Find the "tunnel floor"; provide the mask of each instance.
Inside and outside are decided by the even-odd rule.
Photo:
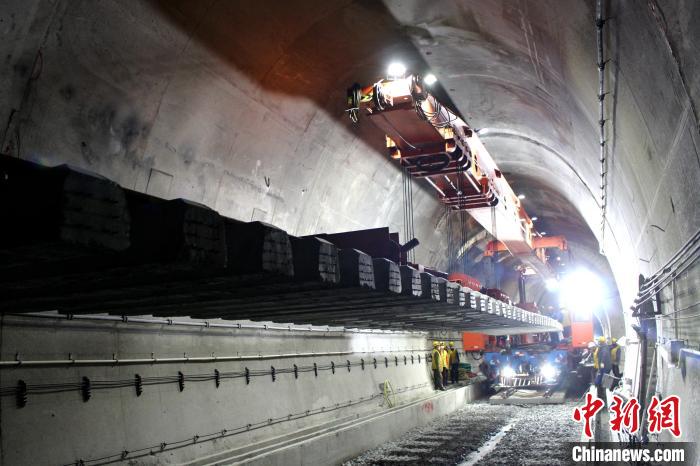
[[[346,466],[363,465],[431,464],[442,465],[482,466],[491,465],[540,465],[563,464],[570,461],[570,452],[565,443],[578,441],[581,427],[572,420],[572,413],[575,403],[569,402],[559,405],[517,406],[503,405],[492,405],[486,402],[477,402],[427,425],[407,432],[402,438],[369,451],[345,463]]]

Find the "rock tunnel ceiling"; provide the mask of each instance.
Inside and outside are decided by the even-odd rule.
[[[9,109],[2,151],[46,164],[66,162],[93,170],[128,187],[161,197],[193,199],[241,220],[265,220],[297,235],[383,226],[402,231],[401,174],[384,154],[382,134],[366,122],[352,127],[344,112],[344,92],[349,83],[374,81],[391,59],[400,58],[412,69],[433,71],[454,107],[477,129],[490,152],[519,189],[527,193],[526,209],[539,217],[549,234],[566,234],[580,260],[618,283],[621,299],[612,305],[617,313],[636,294],[637,274],[653,272],[700,224],[696,193],[687,190],[699,178],[695,105],[699,84],[684,78],[696,70],[691,47],[679,37],[691,18],[674,2],[649,2],[644,8],[613,2],[605,41],[615,66],[605,68],[611,87],[607,110],[610,137],[609,210],[604,246],[611,267],[599,253],[598,161],[594,2],[349,1],[251,2],[56,3],[50,8],[37,0],[28,16],[26,2],[9,2],[0,50],[13,68],[1,80],[3,108]],[[447,248],[443,212],[429,187],[419,185],[414,202],[420,262],[445,266]],[[659,10],[669,20],[666,28],[659,25]],[[638,43],[645,43],[645,54],[638,53]]]

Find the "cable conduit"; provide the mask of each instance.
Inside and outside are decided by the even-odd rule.
[[[377,334],[400,335],[419,335],[427,333],[423,331],[398,331],[374,329],[362,329],[329,327],[321,328],[313,327],[277,326],[262,324],[228,324],[205,321],[178,321],[170,319],[154,319],[123,316],[101,315],[63,315],[53,311],[48,311],[51,313],[7,313],[8,316],[52,319],[63,320],[106,321],[118,323],[131,323],[197,327],[231,329],[252,329],[282,331],[304,331],[330,333],[360,333]]]
[[[68,366],[115,365],[156,364],[183,363],[201,363],[235,361],[261,360],[280,359],[302,357],[314,357],[359,354],[408,352],[428,352],[430,349],[417,349],[394,350],[351,351],[296,353],[281,354],[221,356],[191,357],[186,356],[174,358],[136,358],[130,359],[126,358],[98,359],[83,359],[49,360],[24,360],[0,361],[0,368],[6,368],[36,366],[54,366],[61,365]]]
[[[115,380],[91,380],[85,377],[93,389],[110,388],[126,388],[133,387],[137,389],[141,386],[166,384],[175,382],[182,383],[188,381],[197,382],[212,381],[219,382],[224,379],[246,378],[246,385],[250,383],[250,377],[262,377],[280,374],[312,372],[318,377],[318,371],[330,370],[335,375],[336,364],[332,360],[330,364],[320,365],[316,363],[312,366],[300,366],[284,368],[252,369],[245,367],[243,371],[231,372],[221,372],[215,369],[212,373],[198,374],[184,374],[179,371],[177,375],[167,376],[143,377],[136,373],[134,378]],[[47,394],[68,391],[79,390],[83,389],[83,383],[78,380],[71,382],[34,384],[28,383],[19,379],[17,385],[0,387],[0,396],[22,396],[25,400],[28,394]],[[349,360],[344,364],[338,364],[350,368],[354,366],[359,367],[364,371],[367,366],[363,358],[351,364]],[[417,362],[419,366],[422,362],[429,365],[430,361],[427,357]],[[389,368],[388,359],[385,357],[385,367]],[[400,367],[396,363],[394,367]],[[375,365],[375,370],[379,367]]]

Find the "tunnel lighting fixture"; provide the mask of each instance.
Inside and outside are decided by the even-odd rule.
[[[501,375],[506,378],[510,378],[515,376],[515,371],[509,366],[505,366],[501,371]]]
[[[424,83],[429,86],[435,83],[437,80],[436,76],[434,74],[430,73],[425,76],[423,80]]]
[[[551,292],[556,292],[559,288],[559,281],[555,278],[549,278],[545,280],[545,285],[547,290]]]
[[[406,68],[405,65],[399,62],[393,62],[388,66],[387,73],[389,78],[392,79],[403,78],[406,72]]]
[[[575,316],[584,318],[599,310],[603,302],[603,298],[606,294],[606,287],[602,280],[594,273],[586,269],[578,268],[565,275],[560,285],[559,296],[561,305],[573,312]]]
[[[521,194],[523,193],[519,194],[518,195],[518,199],[522,200],[526,198],[525,194]]]
[[[540,374],[545,380],[546,381],[550,381],[556,379],[557,375],[557,369],[552,365],[547,363],[540,367]]]
[[[544,236],[548,233],[544,231],[540,232],[541,237],[542,236]]]
[[[537,216],[533,216],[532,218],[531,216],[531,219],[533,222],[538,220],[538,217]]]

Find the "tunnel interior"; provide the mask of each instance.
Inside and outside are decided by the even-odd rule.
[[[522,259],[506,252],[489,258],[487,249],[494,236],[466,212],[446,209],[428,179],[409,179],[387,152],[385,133],[366,118],[348,119],[346,90],[355,83],[370,84],[385,77],[388,63],[399,61],[412,73],[438,78],[430,92],[475,132],[522,203],[540,236],[565,236],[568,250],[547,252],[563,277],[583,268],[600,279],[577,287],[602,300],[593,312],[595,335],[625,341],[619,389],[647,404],[652,397],[680,396],[681,441],[697,438],[700,333],[698,251],[700,163],[698,23],[700,4],[662,0],[632,3],[615,0],[506,0],[162,1],[96,1],[0,0],[0,122],[2,237],[0,353],[0,464],[127,464],[226,464],[235,460],[313,463],[343,463],[376,446],[346,421],[364,416],[381,426],[376,410],[399,409],[379,440],[394,442],[406,433],[411,408],[423,424],[451,414],[451,398],[432,399],[431,341],[453,341],[476,373],[480,357],[461,345],[463,330],[502,336],[555,330],[547,312],[531,312],[448,284],[447,273],[463,272],[521,302],[536,302],[541,310],[560,307],[559,294],[537,273],[519,284]],[[397,256],[371,252],[356,235],[344,242],[338,234],[356,231],[380,235],[398,232],[398,244],[420,240],[410,254],[415,271]],[[304,436],[323,428],[347,436],[342,446],[323,455],[310,452]],[[493,408],[501,429],[525,421],[505,408]],[[474,387],[447,395],[464,404],[480,397]],[[464,461],[464,452],[435,462],[452,465]],[[271,440],[285,437],[291,447],[285,453]],[[39,433],[41,448],[30,448],[31,432]],[[475,303],[468,314],[460,310],[460,299]],[[382,462],[368,453],[358,464]],[[680,440],[663,432],[651,440]],[[470,431],[459,416],[448,422]],[[399,402],[386,395],[390,384]]]

